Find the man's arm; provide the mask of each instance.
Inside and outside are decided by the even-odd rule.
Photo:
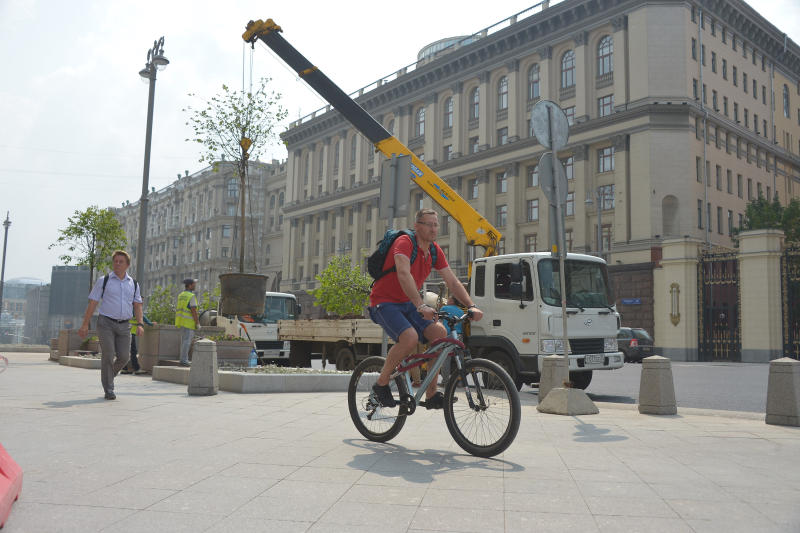
[[[192,298],[189,303],[189,307],[190,311],[192,314],[195,324],[196,327],[199,328],[199,318],[197,310],[197,302],[195,296],[192,296]],[[194,306],[190,305],[194,302]]]
[[[471,308],[474,320],[479,321],[483,316],[483,312],[475,306],[465,288],[449,267],[437,271],[443,279],[451,294],[459,301]]]
[[[87,335],[90,322],[92,316],[100,301],[89,299],[87,308],[83,319],[82,324],[78,331],[78,333],[81,338],[85,338]]]
[[[134,302],[133,305],[134,315],[136,319],[137,323],[137,336],[143,335],[144,331],[142,324],[143,324],[143,304],[140,302]]]

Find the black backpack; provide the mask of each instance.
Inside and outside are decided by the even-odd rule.
[[[392,272],[396,272],[396,267],[394,266],[384,272],[383,267],[390,248],[396,239],[403,235],[408,235],[412,240],[413,245],[410,259],[410,263],[413,264],[417,256],[417,243],[414,231],[409,229],[401,230],[389,229],[377,244],[377,248],[369,257],[367,261],[367,269],[369,274],[375,281]],[[432,242],[429,249],[432,260],[432,265],[435,265],[437,260],[437,248]]]
[[[101,300],[104,295],[105,290],[109,279],[109,274],[104,275],[104,280],[102,285]],[[138,281],[134,278],[132,278],[134,282],[134,299],[138,288]]]

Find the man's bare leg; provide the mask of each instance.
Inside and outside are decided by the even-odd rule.
[[[384,386],[389,384],[390,376],[399,363],[408,355],[414,351],[418,342],[418,335],[412,326],[403,331],[400,335],[397,342],[388,350],[386,361],[377,380],[377,385]]]

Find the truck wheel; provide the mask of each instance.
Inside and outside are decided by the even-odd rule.
[[[304,344],[306,343],[298,342],[292,342],[289,359],[289,365],[293,367],[311,367],[311,355],[309,347]]]
[[[336,370],[350,371],[355,368],[355,356],[351,348],[347,347],[342,347],[337,350],[335,360]]]
[[[506,352],[498,350],[487,353],[489,354],[484,357],[498,364],[505,370],[512,379],[518,391],[521,390],[523,384],[522,380],[514,368],[511,360]]]
[[[593,372],[591,371],[574,371],[569,373],[569,378],[572,383],[574,388],[585,390],[589,385],[592,379]]]

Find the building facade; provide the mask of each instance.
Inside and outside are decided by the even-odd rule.
[[[198,292],[215,289],[220,274],[239,271],[240,223],[240,183],[234,163],[222,161],[190,175],[188,171],[170,185],[149,195],[144,284],[142,293],[146,296],[153,287],[172,284],[180,287],[183,279],[190,277],[198,279]],[[255,161],[249,163],[249,186],[245,189],[246,214],[245,271],[269,275],[268,286],[276,290],[282,275],[283,220],[282,207],[285,202],[286,163],[274,160],[270,163]],[[137,277],[135,270],[139,227],[139,203],[128,203],[120,208],[112,208],[126,233],[132,260],[132,276]]]
[[[558,102],[570,124],[569,144],[558,154],[568,178],[565,230],[569,250],[601,254],[621,273],[617,285],[626,284],[628,275],[649,277],[652,293],[652,265],[658,262],[661,240],[685,235],[703,240],[711,246],[733,247],[732,230],[740,225],[748,201],[761,194],[784,202],[800,195],[800,48],[741,0],[647,2],[643,0],[567,0],[549,8],[546,3],[471,36],[468,43],[423,58],[413,68],[405,68],[359,91],[356,101],[430,166],[504,234],[499,253],[549,250],[548,203],[540,187],[537,162],[546,149],[534,137],[529,112],[540,98]],[[326,108],[295,122],[283,136],[289,151],[285,213],[289,221],[283,252],[284,288],[306,289],[315,287],[314,275],[323,269],[332,255],[346,254],[359,264],[389,224],[378,218],[379,176],[383,157],[335,111]],[[440,243],[459,276],[465,276],[469,253],[460,229],[440,210]],[[411,189],[411,210],[437,206],[419,190]],[[641,294],[639,300],[652,310],[652,294]],[[411,218],[393,221],[395,227],[410,226]],[[641,314],[643,307],[624,308],[623,313]]]

